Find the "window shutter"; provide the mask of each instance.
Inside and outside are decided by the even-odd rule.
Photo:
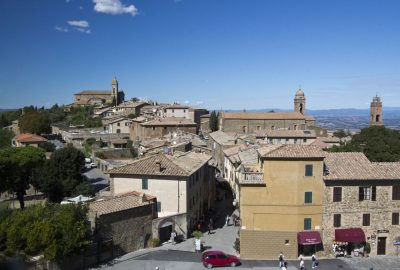
[[[372,201],[376,201],[376,186],[373,186],[372,189],[372,195],[371,199]]]

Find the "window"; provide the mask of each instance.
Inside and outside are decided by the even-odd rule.
[[[307,139],[303,139],[303,143],[306,143],[307,141]]]
[[[336,227],[340,227],[341,225],[341,214],[334,214],[334,217],[333,224],[334,222],[333,226]]]
[[[227,256],[224,254],[217,254],[217,258],[220,259],[227,259]]]
[[[161,212],[161,202],[159,201],[157,201],[157,212]]]
[[[333,202],[341,202],[342,198],[342,187],[334,187],[333,190]]]
[[[297,130],[297,125],[294,125],[293,128],[295,130]]]
[[[120,123],[117,123],[117,126],[120,126]]]
[[[246,126],[242,126],[242,129],[243,133],[246,133]]]
[[[363,214],[363,221],[362,225],[365,226],[370,226],[370,214]]]
[[[312,192],[305,192],[305,198],[304,202],[307,204],[311,204],[312,202]]]
[[[117,129],[116,132],[116,133],[120,134],[118,133],[121,133],[121,130],[119,129]]]
[[[392,225],[399,225],[399,214],[398,212],[396,213],[392,213]]]
[[[275,126],[271,126],[271,130],[275,130]]]
[[[311,218],[304,218],[304,230],[311,230],[311,226],[312,220]]]
[[[298,140],[297,138],[295,139],[294,140],[294,144],[297,144]]]
[[[396,185],[398,186],[393,186],[392,189],[392,200],[400,200],[400,185]]]
[[[369,200],[376,201],[376,188],[375,186],[373,187],[359,187],[359,201]]]
[[[153,132],[155,129],[154,125],[152,128]]]
[[[148,179],[146,178],[142,178],[142,188],[143,190],[147,190],[148,188]]]
[[[257,129],[258,131],[261,130],[261,126],[257,126]]]
[[[305,176],[313,176],[313,165],[307,164],[309,165],[305,165]]]

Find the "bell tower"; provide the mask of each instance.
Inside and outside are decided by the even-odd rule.
[[[382,103],[380,97],[379,97],[376,95],[373,99],[370,106],[370,126],[381,126],[383,125],[382,118]]]
[[[113,100],[115,99],[116,104],[114,105],[118,105],[119,101],[118,92],[118,82],[115,76],[114,75],[114,79],[112,81],[112,96]]]
[[[294,102],[294,111],[297,112],[298,112],[304,115],[305,113],[306,106],[306,101],[305,96],[303,91],[299,88],[296,93],[295,95]]]

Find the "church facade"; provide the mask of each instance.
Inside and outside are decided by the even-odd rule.
[[[119,90],[118,86],[118,82],[115,77],[112,81],[112,90],[84,90],[78,93],[74,94],[75,99],[74,104],[76,106],[102,105],[103,104],[113,104],[114,100],[117,105],[124,101],[124,92]]]
[[[294,112],[220,112],[219,121],[220,130],[224,132],[246,133],[254,133],[261,130],[276,130],[280,129],[293,130],[303,130],[315,125],[315,117],[305,115],[306,101],[304,93],[300,88],[296,93],[294,100]]]

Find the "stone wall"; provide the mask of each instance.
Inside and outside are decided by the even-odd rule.
[[[267,259],[278,260],[279,253],[283,252],[285,259],[298,259],[298,251],[297,234],[296,232],[292,232],[248,230],[240,230],[240,254],[242,259]],[[286,245],[286,240],[288,242]]]
[[[253,133],[259,130],[285,129],[296,130],[294,129],[303,130],[307,127],[306,126],[305,120],[294,120],[296,119],[290,120],[291,119],[285,120],[262,120],[256,119],[252,120],[244,119],[222,119],[222,125],[220,129],[225,132],[249,133]],[[243,127],[245,127],[246,132],[243,132]]]
[[[333,226],[333,214],[341,214],[341,228],[362,228],[366,237],[366,241],[371,244],[371,255],[377,255],[377,243],[378,237],[386,237],[386,254],[391,255],[397,255],[397,248],[393,245],[393,241],[400,236],[400,225],[392,225],[392,212],[400,213],[400,200],[392,200],[392,184],[400,185],[400,181],[388,181],[376,180],[374,181],[338,181],[326,181],[326,186],[324,191],[323,214],[323,238],[324,248],[328,256],[332,254],[331,246],[335,236],[335,228]],[[376,186],[376,201],[369,200],[359,201],[359,186]],[[333,202],[333,187],[342,186],[342,202]],[[363,214],[370,214],[370,226],[363,226]]]
[[[123,211],[102,215],[97,217],[96,228],[98,234],[103,240],[113,239],[114,245],[121,254],[131,252],[145,247],[146,238],[151,234],[151,230],[153,215],[153,204],[150,204],[130,209]]]

